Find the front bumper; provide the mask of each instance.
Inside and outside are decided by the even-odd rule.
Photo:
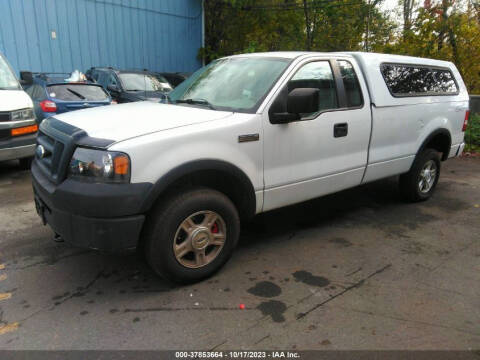
[[[30,134],[32,135],[27,135],[16,138],[12,138],[0,141],[0,161],[19,159],[28,157],[32,157],[34,154],[36,145],[35,144],[36,134]]]
[[[32,181],[37,211],[43,222],[48,225],[67,242],[79,247],[108,251],[123,251],[136,248],[145,218],[141,211],[142,205],[152,185],[147,183],[135,184],[91,184],[68,179],[56,186],[47,179],[34,161],[32,165]]]

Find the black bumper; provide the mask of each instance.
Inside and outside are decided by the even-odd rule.
[[[43,222],[49,226],[66,241],[80,247],[109,251],[122,251],[132,249],[137,246],[141,230],[146,216],[141,213],[143,204],[153,185],[149,183],[129,184],[106,184],[86,183],[68,179],[58,185],[54,184],[47,179],[34,161],[32,165],[32,181],[37,211]]]

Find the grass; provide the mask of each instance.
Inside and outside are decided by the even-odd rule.
[[[467,129],[465,133],[465,142],[466,144],[465,151],[472,152],[480,152],[480,114],[472,114],[470,117]]]

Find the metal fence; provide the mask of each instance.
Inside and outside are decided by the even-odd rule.
[[[480,95],[470,95],[470,110],[472,114],[480,114]]]
[[[480,95],[470,95],[470,115],[469,122],[467,130],[465,134],[465,141],[467,145],[467,151],[480,151]]]

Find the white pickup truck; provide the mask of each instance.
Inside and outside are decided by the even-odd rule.
[[[400,191],[408,201],[422,201],[432,195],[439,177],[441,161],[462,154],[468,115],[468,94],[459,72],[452,63],[428,59],[368,53],[314,53],[281,52],[239,55],[220,59],[199,70],[170,93],[170,104],[143,102],[84,110],[55,116],[41,122],[32,170],[35,199],[38,213],[57,235],[78,246],[106,250],[142,249],[155,272],[176,282],[193,282],[209,276],[219,269],[231,255],[239,239],[240,221],[266,211],[314,198],[394,175],[400,175]]]

